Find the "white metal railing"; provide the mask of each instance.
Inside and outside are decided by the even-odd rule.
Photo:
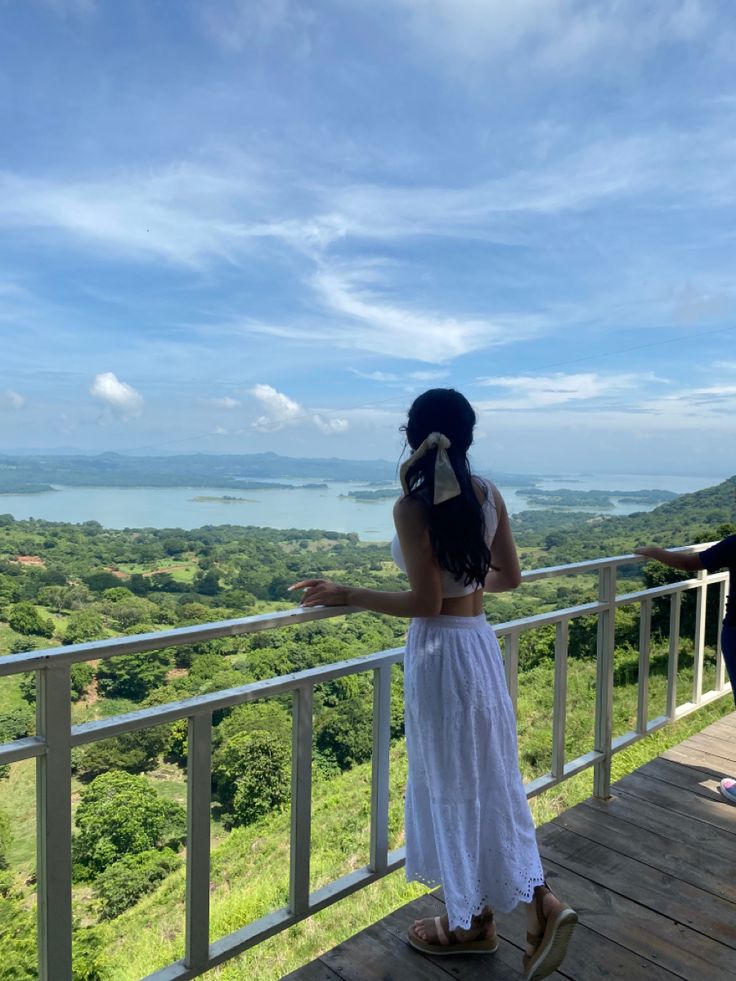
[[[79,725],[71,725],[70,668],[74,663],[241,635],[356,612],[349,607],[294,610],[0,657],[0,676],[37,671],[37,735],[0,746],[0,764],[37,758],[37,849],[39,978],[43,981],[72,981],[71,749],[77,746],[181,719],[188,719],[186,906],[186,946],[184,958],[149,975],[147,981],[182,981],[193,978],[402,866],[405,850],[388,851],[390,703],[392,665],[403,660],[403,647]],[[527,796],[533,796],[593,766],[595,796],[610,797],[611,761],[613,754],[662,726],[729,692],[719,645],[714,689],[702,691],[707,586],[719,583],[722,620],[729,574],[700,572],[692,579],[618,596],[616,589],[618,567],[643,560],[637,555],[624,555],[525,572],[524,583],[563,575],[598,574],[598,600],[499,624],[495,630],[504,642],[507,684],[516,708],[520,636],[526,631],[548,625],[555,625],[554,708],[552,726],[552,761],[550,771],[527,784]],[[211,750],[212,716],[216,710],[286,693],[292,693],[292,773],[289,905],[212,942],[209,931]],[[374,698],[370,854],[369,864],[312,892],[310,885],[312,754],[312,700],[315,685],[343,676],[372,670]],[[565,757],[565,735],[569,623],[577,618],[598,616],[594,745],[590,750],[569,762]],[[640,644],[637,723],[634,730],[612,739],[612,705],[614,682],[615,611],[622,606],[640,605]],[[670,632],[666,714],[648,719],[649,647],[652,601],[670,597]],[[688,590],[696,590],[693,687],[689,700],[678,706],[676,691],[681,597]]]

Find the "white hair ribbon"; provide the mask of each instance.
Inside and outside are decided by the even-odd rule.
[[[451,442],[443,433],[435,432],[429,434],[414,452],[402,465],[400,469],[401,486],[405,494],[409,493],[406,474],[411,466],[431,449],[436,448],[437,452],[434,471],[434,491],[433,504],[440,504],[461,494],[461,489],[455,472],[446,450],[451,446]]]

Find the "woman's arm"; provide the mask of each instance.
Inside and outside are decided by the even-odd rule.
[[[521,581],[521,569],[505,503],[499,491],[493,485],[492,489],[498,518],[497,528],[492,544],[492,567],[487,574],[484,584],[484,592],[494,593],[512,590],[518,587]]]
[[[406,496],[395,503],[394,520],[405,563],[410,586],[409,590],[393,592],[348,586],[319,579],[309,579],[295,583],[290,590],[305,589],[301,605],[305,607],[342,605],[355,606],[370,611],[403,617],[425,617],[439,615],[442,603],[440,570],[432,549],[422,504]]]
[[[685,553],[672,551],[656,546],[646,546],[633,549],[636,554],[658,561],[670,567],[684,571],[694,571],[703,569],[700,553]]]

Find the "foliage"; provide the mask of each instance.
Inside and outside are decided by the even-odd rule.
[[[10,820],[8,816],[4,811],[0,810],[0,873],[4,870],[8,868],[7,852],[11,841],[11,829]]]
[[[181,859],[172,849],[166,848],[160,850],[152,849],[125,856],[105,869],[97,878],[94,885],[94,893],[102,902],[101,918],[106,919],[114,918],[135,904],[144,895],[150,892],[169,874],[181,865]]]
[[[9,626],[19,634],[32,635],[48,638],[52,637],[54,633],[54,626],[53,621],[40,615],[33,603],[24,601],[16,604],[11,609],[7,618]]]
[[[154,651],[141,654],[124,654],[101,661],[97,671],[98,688],[105,697],[126,698],[136,701],[141,701],[155,688],[162,684],[170,665],[168,651]]]
[[[119,770],[131,773],[141,773],[154,769],[167,743],[166,727],[158,726],[125,733],[117,737],[98,741],[73,752],[74,768],[78,774],[86,779],[90,779],[112,770]]]
[[[79,878],[93,878],[127,854],[135,854],[182,841],[185,833],[186,814],[182,806],[161,797],[143,777],[117,771],[99,775],[82,793],[75,817],[77,832],[73,840],[73,852]]]
[[[247,825],[287,801],[290,795],[290,750],[276,735],[260,730],[249,732],[239,732],[222,744],[213,757],[213,781],[217,796],[231,825]]]
[[[103,617],[100,613],[90,609],[86,609],[73,614],[69,619],[62,642],[67,645],[87,642],[104,638],[107,633]]]

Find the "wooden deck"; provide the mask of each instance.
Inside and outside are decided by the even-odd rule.
[[[736,808],[721,797],[717,785],[723,775],[736,775],[736,712],[712,725],[615,784],[611,801],[604,803],[589,799],[538,830],[538,841],[550,885],[579,911],[580,921],[563,966],[550,978],[580,981],[663,981],[676,978],[709,981],[736,977]],[[500,945],[496,955],[429,958],[414,951],[405,941],[406,928],[414,919],[443,912],[442,899],[433,893],[402,908],[287,977],[289,981],[499,981],[519,981],[525,918],[523,908],[498,918]]]

